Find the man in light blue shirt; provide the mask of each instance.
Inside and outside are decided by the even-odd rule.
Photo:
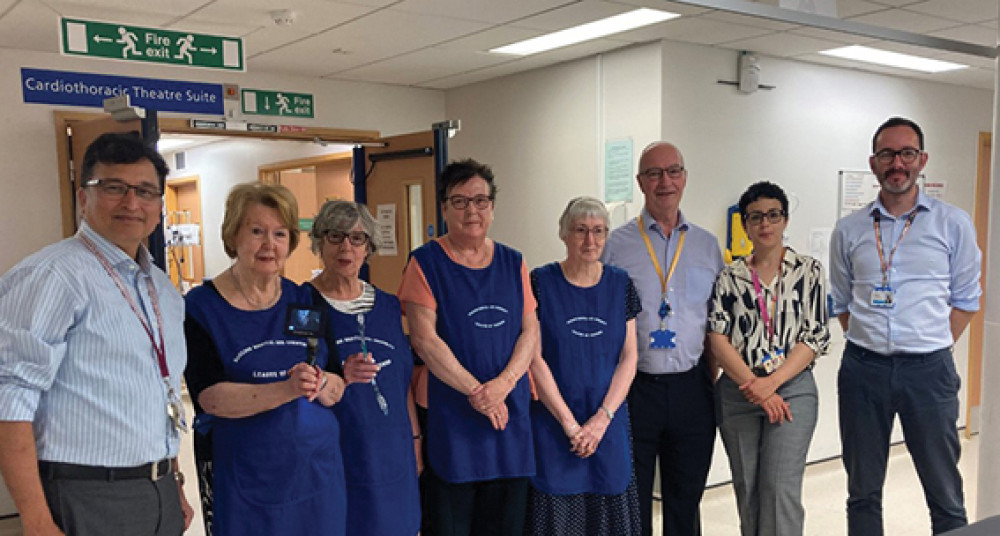
[[[921,193],[916,182],[928,159],[921,129],[911,120],[896,117],[884,122],[875,133],[869,165],[882,186],[876,201],[837,222],[830,242],[830,275],[834,309],[848,338],[838,378],[840,422],[844,464],[848,475],[848,531],[851,536],[882,535],[882,493],[894,414],[899,416],[906,443],[922,483],[935,535],[967,524],[961,477],[957,465],[961,449],[957,432],[959,380],[951,349],[979,307],[981,257],[971,219],[962,210]]]
[[[611,233],[603,254],[603,262],[626,269],[640,294],[643,309],[637,319],[639,360],[638,372],[628,397],[633,439],[633,453],[643,534],[652,534],[651,506],[655,464],[659,456],[664,536],[700,534],[699,506],[711,462],[715,438],[713,381],[717,374],[716,366],[700,366],[705,346],[708,304],[715,280],[723,265],[717,239],[709,232],[689,222],[678,210],[688,175],[680,151],[669,143],[657,142],[644,149],[639,162],[638,183],[646,202],[639,216]]]
[[[186,361],[183,302],[166,275],[155,266],[143,242],[160,221],[163,182],[168,170],[161,156],[132,134],[104,134],[88,147],[81,170],[82,184],[77,198],[84,219],[77,234],[27,257],[0,279],[0,470],[17,508],[26,534],[129,535],[179,535],[190,520],[191,510],[184,498],[176,461],[181,425],[180,380]]]

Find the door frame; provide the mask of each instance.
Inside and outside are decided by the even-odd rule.
[[[989,243],[992,137],[991,132],[980,132],[978,136],[977,155],[977,170],[974,200],[973,220],[976,232],[977,244],[982,254],[981,269],[981,281],[987,281],[987,267]],[[983,304],[985,300],[985,293],[980,299],[980,309],[972,318],[969,328],[969,344],[967,370],[966,428],[964,433],[966,439],[979,432],[982,383],[983,340],[985,327],[985,317]]]
[[[380,138],[380,131],[354,129],[319,127],[294,127],[293,131],[272,133],[217,129],[195,129],[190,126],[190,119],[186,118],[159,116],[159,128],[161,133],[205,135],[224,137],[261,139],[266,140],[317,141],[348,144],[377,142]],[[79,121],[87,121],[107,116],[103,113],[60,110],[53,110],[53,116],[58,164],[58,177],[63,237],[73,236],[76,230],[76,216],[74,208],[73,197],[77,194],[74,190],[69,144],[72,124]]]

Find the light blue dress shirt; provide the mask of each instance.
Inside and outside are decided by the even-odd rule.
[[[179,437],[166,415],[167,393],[149,337],[117,286],[96,257],[78,237],[72,237],[45,248],[23,260],[0,279],[0,421],[32,421],[39,460],[125,468],[177,455]],[[170,383],[179,395],[180,381],[186,362],[186,349],[183,331],[184,303],[166,275],[152,264],[148,251],[141,247],[138,263],[97,233],[84,222],[77,234],[88,237],[119,274],[155,333],[159,331],[148,291],[147,277],[154,281],[162,317]]]
[[[602,262],[627,270],[641,297],[642,311],[637,318],[638,370],[651,374],[677,373],[689,370],[697,364],[703,352],[707,325],[708,307],[715,279],[724,265],[717,239],[709,232],[687,221],[683,214],[679,214],[677,226],[666,235],[652,216],[643,208],[641,216],[664,276],[666,276],[678,244],[681,230],[686,230],[685,242],[674,273],[668,284],[667,299],[674,313],[666,318],[666,328],[676,332],[675,349],[650,349],[650,332],[659,329],[660,321],[658,314],[662,301],[662,286],[635,219],[616,229],[611,233],[602,255]]]
[[[830,274],[834,314],[851,313],[846,339],[864,348],[881,354],[906,353],[927,353],[953,345],[949,319],[952,308],[968,311],[979,310],[981,253],[977,245],[974,227],[968,215],[956,207],[926,196],[920,191],[915,208],[897,218],[889,213],[878,199],[838,221],[832,235],[830,245]],[[895,292],[893,309],[871,306],[871,291],[883,282],[873,223],[876,211],[880,214],[880,226],[886,261],[893,247],[900,242],[888,274],[888,283]],[[917,211],[910,229],[900,241],[908,216],[913,210]]]

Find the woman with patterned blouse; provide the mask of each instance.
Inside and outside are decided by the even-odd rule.
[[[817,422],[817,389],[811,370],[815,358],[827,352],[829,344],[824,273],[819,261],[783,246],[783,236],[788,220],[788,200],[781,187],[765,181],[751,185],[739,200],[740,214],[755,251],[748,259],[738,259],[719,273],[709,311],[710,346],[724,372],[716,387],[716,408],[721,436],[730,461],[743,536],[772,535],[802,535],[804,512],[801,502],[802,481],[807,452]]]

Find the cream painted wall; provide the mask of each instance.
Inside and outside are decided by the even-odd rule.
[[[788,235],[791,246],[808,253],[811,228],[831,228],[836,220],[837,174],[840,169],[867,169],[871,133],[889,115],[910,116],[924,127],[930,160],[925,172],[930,179],[947,181],[947,201],[971,211],[974,186],[977,132],[991,130],[992,92],[763,57],[761,81],[777,88],[746,95],[716,81],[735,78],[736,54],[731,51],[664,41],[451,90],[447,92],[447,115],[462,120],[463,131],[452,143],[450,156],[473,156],[493,165],[502,190],[491,235],[523,251],[531,267],[563,257],[564,249],[556,237],[556,219],[570,197],[603,194],[602,150],[605,139],[633,137],[635,158],[647,142],[661,137],[680,146],[690,172],[682,208],[687,216],[725,240],[725,210],[751,182],[767,178],[780,184],[795,198]],[[820,391],[820,419],[809,456],[812,461],[840,454],[836,405],[836,375],[844,340],[839,328],[831,324],[835,342],[829,355],[819,360],[815,372]],[[721,482],[730,477],[721,442],[716,449],[710,483]],[[634,217],[641,206],[641,192],[635,191],[636,200],[616,209],[615,220]],[[959,371],[965,377],[968,344],[963,338],[955,348]],[[485,137],[484,131],[502,132],[503,136]]]
[[[0,238],[0,273],[4,272],[28,254],[61,238],[56,162],[55,140],[52,112],[57,107],[22,103],[20,68],[27,67],[131,76],[210,82],[236,83],[244,87],[283,89],[314,94],[316,98],[316,118],[312,120],[283,119],[283,123],[328,127],[379,130],[384,136],[428,129],[432,123],[444,119],[444,93],[439,91],[343,81],[310,79],[278,74],[220,72],[202,69],[136,64],[22,51],[0,50],[0,92],[4,105],[0,111],[0,122],[8,127],[0,130],[0,158],[5,166],[0,185],[7,194],[0,197],[0,208],[6,231]],[[96,112],[97,108],[77,108]]]

